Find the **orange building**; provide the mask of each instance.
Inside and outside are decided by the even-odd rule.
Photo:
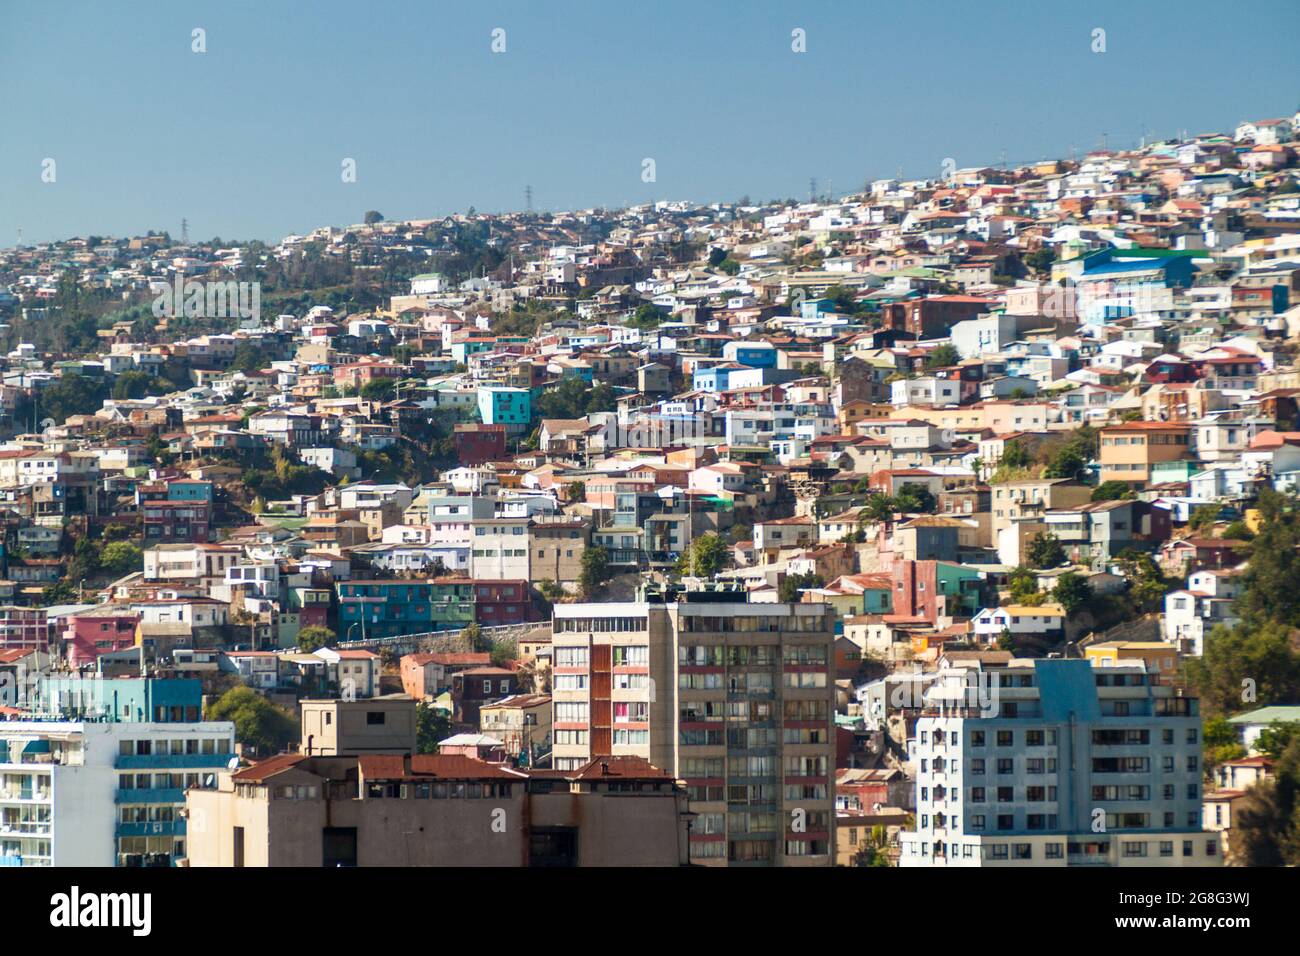
[[[1100,481],[1116,480],[1138,484],[1147,484],[1150,480],[1151,468],[1155,463],[1181,460],[1189,457],[1190,425],[1182,423],[1137,421],[1110,426],[1101,430],[1099,451]]]

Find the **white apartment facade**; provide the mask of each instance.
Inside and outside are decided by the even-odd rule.
[[[1140,664],[1095,669],[1087,661],[1046,659],[987,669],[977,667],[945,669],[926,693],[911,748],[916,770],[917,806],[915,831],[902,834],[901,866],[958,867],[1026,866],[1221,866],[1220,838],[1202,828],[1200,719],[1196,699],[1178,696]]]

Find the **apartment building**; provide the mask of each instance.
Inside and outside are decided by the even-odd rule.
[[[924,695],[922,708],[909,749],[916,768],[917,829],[902,835],[902,866],[1216,866],[1222,863],[1218,835],[1203,831],[1201,816],[1201,742],[1198,701],[1161,682],[1140,663],[1120,662],[1100,668],[1085,660],[1040,659],[996,667],[945,667]]]
[[[1191,457],[1189,452],[1192,428],[1189,424],[1139,421],[1110,426],[1101,430],[1099,442],[1100,482],[1115,480],[1144,485],[1150,482],[1152,467],[1158,463],[1181,460]]]
[[[526,622],[533,610],[527,580],[480,580],[446,577],[425,579],[358,579],[337,583],[340,633],[344,640],[396,636],[462,628],[473,621],[484,626],[497,626]]]
[[[582,570],[582,555],[590,538],[590,527],[586,522],[565,517],[534,517],[528,524],[528,547],[531,551],[530,572],[533,581],[550,580],[559,583],[574,583],[579,580]]]
[[[476,578],[497,580],[512,579],[530,580],[529,539],[529,519],[525,517],[481,519],[473,521],[470,558],[471,575]]]
[[[1069,479],[1034,478],[994,483],[992,487],[992,531],[995,542],[1002,531],[1023,520],[1043,520],[1049,511],[1078,507],[1090,503],[1092,488],[1080,482]]]
[[[197,823],[189,851],[191,866],[487,866],[678,866],[687,864],[689,819],[685,792],[669,774],[636,757],[599,757],[569,771],[517,769],[460,754],[415,754],[415,701],[400,694],[371,701],[304,701],[302,752],[282,754],[237,771],[220,774],[215,788],[188,791],[187,817]]]
[[[0,864],[15,866],[168,866],[187,856],[187,827],[181,811],[187,789],[215,786],[215,773],[233,759],[234,725],[230,722],[172,721],[170,710],[163,710],[161,721],[36,719],[7,721],[0,724]],[[190,682],[133,681],[158,685]]]
[[[211,584],[220,582],[226,577],[226,571],[242,559],[243,549],[237,546],[223,545],[170,543],[149,547],[144,552],[144,578],[148,581],[169,581]]]
[[[829,605],[749,603],[744,591],[709,590],[643,594],[645,600],[626,603],[556,605],[553,637],[553,764],[558,770],[573,769],[602,754],[638,756],[684,780],[696,820],[691,831],[691,860],[706,865],[830,865],[833,842],[834,699],[833,612]]]

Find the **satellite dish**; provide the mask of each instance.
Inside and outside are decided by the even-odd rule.
[[[239,757],[235,756],[228,761],[227,768],[232,772],[238,769],[240,762]]]
[[[205,786],[210,787],[215,786],[215,775],[212,774],[208,774],[205,779]]]
[[[56,427],[58,423],[54,418],[47,418],[41,421],[41,426],[43,431],[47,431],[54,427]]]

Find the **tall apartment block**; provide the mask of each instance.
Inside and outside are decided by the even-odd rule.
[[[834,690],[833,619],[827,607],[805,604],[749,603],[744,591],[714,589],[643,595],[641,602],[555,605],[553,641],[553,761],[557,770],[575,770],[597,755],[639,756],[685,781],[694,818],[690,836],[690,862],[708,865],[830,865],[833,858]]]
[[[917,791],[916,831],[902,834],[902,866],[1220,866],[1217,835],[1203,831],[1201,820],[1201,746],[1198,701],[1163,683],[1140,662],[1095,668],[1088,661],[1045,659],[998,668],[958,667],[944,669],[925,694],[912,745]]]
[[[201,686],[198,680],[64,678],[43,680],[41,690],[47,713],[0,722],[0,866],[169,866],[186,856],[185,790],[216,787],[216,775],[234,756],[234,723],[200,721]]]

